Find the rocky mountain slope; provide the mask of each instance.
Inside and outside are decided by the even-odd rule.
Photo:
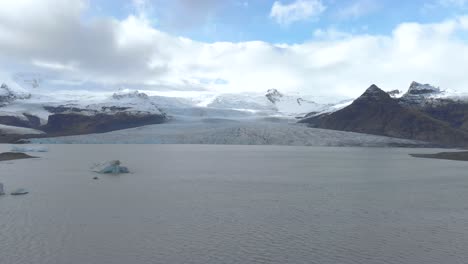
[[[416,82],[413,82],[407,92],[398,100],[401,105],[405,107],[417,110],[439,120],[449,123],[452,127],[468,131],[468,96],[465,94],[459,93],[455,91],[445,90],[426,84],[420,84]]]
[[[419,95],[428,92],[427,86],[419,90],[412,89],[405,95],[403,99],[395,99],[375,85],[372,85],[357,99],[350,105],[336,112],[319,115],[308,116],[300,122],[306,123],[313,127],[388,136],[392,137],[412,139],[438,143],[451,146],[468,146],[468,132],[454,126],[443,119],[438,119],[429,115],[423,111],[418,110],[418,107],[409,107],[416,105],[422,105]],[[415,99],[419,99],[409,102],[409,99]]]

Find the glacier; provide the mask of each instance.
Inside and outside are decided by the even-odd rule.
[[[278,145],[301,146],[355,146],[372,147],[401,146],[405,147],[414,146],[430,146],[424,142],[347,132],[311,128],[296,123],[289,119],[279,118],[245,118],[240,120],[207,118],[196,120],[173,121],[165,124],[153,125],[98,134],[49,138],[30,139],[29,143],[42,144],[111,144],[117,143],[126,144],[215,144],[238,145]]]

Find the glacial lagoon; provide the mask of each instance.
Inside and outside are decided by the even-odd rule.
[[[468,162],[411,158],[408,153],[434,153],[440,151],[432,149],[309,147],[185,145],[48,145],[49,152],[34,153],[39,159],[0,162],[0,182],[4,183],[7,194],[15,188],[26,188],[31,192],[24,196],[0,196],[0,264],[46,264],[59,263],[78,264],[217,263],[373,263],[467,263],[468,256]],[[96,175],[89,169],[95,162],[120,159],[133,173],[122,175],[99,175],[99,180],[92,180]],[[11,145],[0,145],[0,152],[11,150]]]

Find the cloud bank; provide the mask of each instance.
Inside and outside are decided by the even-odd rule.
[[[144,16],[132,15],[120,20],[113,18],[84,18],[87,10],[87,0],[17,0],[2,2],[0,12],[0,71],[7,73],[25,68],[51,73],[66,79],[85,79],[105,84],[164,85],[190,88],[196,86],[223,92],[261,92],[274,88],[287,92],[299,92],[304,94],[357,96],[373,82],[385,89],[406,89],[411,81],[416,80],[468,92],[468,79],[465,74],[468,63],[468,44],[465,37],[468,32],[468,16],[462,16],[432,24],[404,23],[397,25],[390,35],[361,35],[341,34],[335,31],[320,30],[320,38],[313,38],[309,42],[290,45],[256,41],[235,43],[227,42],[205,43],[171,35],[154,28]]]

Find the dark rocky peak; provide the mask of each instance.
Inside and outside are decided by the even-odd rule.
[[[413,81],[410,86],[406,94],[409,95],[424,95],[437,94],[442,92],[440,88],[432,86],[433,85],[427,84],[423,84],[416,82]]]
[[[408,90],[399,100],[402,105],[407,106],[416,107],[420,107],[424,106],[428,104],[435,104],[439,103],[440,99],[446,95],[446,91],[428,84],[423,84],[416,82],[412,82]]]
[[[277,89],[269,89],[266,94],[267,99],[274,104],[281,100],[281,99],[283,96],[282,92],[281,94]]]
[[[374,84],[373,84],[356,100],[357,102],[368,101],[379,101],[390,100],[391,98],[389,94],[388,94],[384,91]]]

